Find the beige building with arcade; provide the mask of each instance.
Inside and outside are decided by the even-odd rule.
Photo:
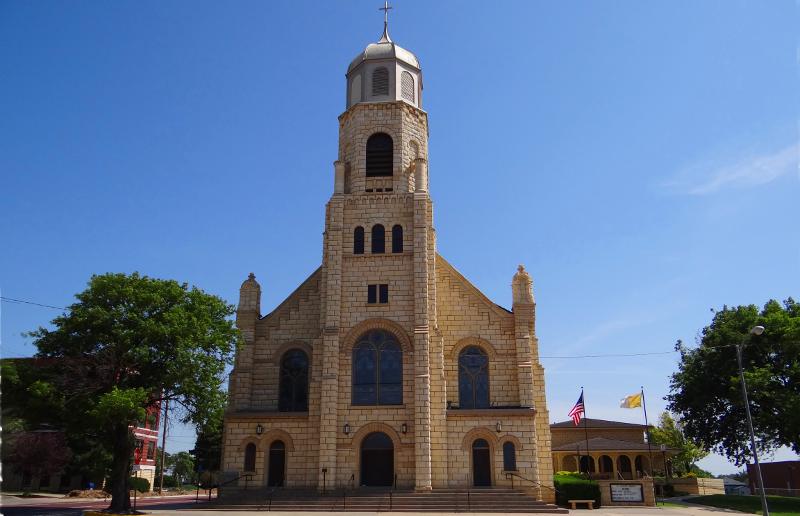
[[[339,116],[339,148],[332,175],[333,193],[327,204],[321,264],[285,301],[264,315],[260,307],[261,287],[253,274],[242,284],[236,320],[246,343],[238,352],[229,385],[230,399],[224,426],[223,470],[232,477],[248,474],[250,485],[324,489],[339,487],[386,486],[422,491],[471,486],[503,486],[529,478],[538,498],[552,502],[553,460],[543,371],[539,356],[531,278],[522,266],[509,273],[513,303],[511,311],[489,300],[437,252],[428,170],[428,115],[422,105],[423,79],[418,57],[392,42],[386,29],[378,42],[371,44],[352,61],[346,73],[346,110]]]

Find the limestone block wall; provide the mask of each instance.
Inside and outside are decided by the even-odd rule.
[[[489,356],[490,404],[498,406],[515,406],[520,404],[517,368],[516,344],[513,329],[513,318],[512,314],[497,307],[487,299],[480,297],[452,267],[439,257],[437,261],[436,281],[438,326],[443,338],[444,374],[448,396],[447,401],[458,406],[458,353],[467,346],[476,345],[485,350]]]
[[[225,421],[223,471],[243,473],[245,448],[248,443],[254,443],[256,447],[256,469],[249,486],[263,486],[267,484],[268,458],[268,451],[272,443],[277,440],[283,441],[286,447],[285,487],[315,487],[317,482],[319,433],[314,419],[305,414],[297,415],[290,413],[256,413],[227,416]],[[260,424],[265,428],[260,436],[256,433],[256,424]],[[238,485],[244,486],[243,479]]]
[[[402,102],[357,104],[339,117],[340,126],[339,135],[339,160],[346,164],[345,193],[362,192],[368,187],[367,183],[383,188],[390,187],[396,192],[414,192],[413,159],[420,157],[427,158],[428,152],[427,144],[428,136],[427,114],[420,109]],[[366,178],[366,144],[368,137],[377,132],[383,132],[390,135],[394,142],[394,176],[390,178]]]

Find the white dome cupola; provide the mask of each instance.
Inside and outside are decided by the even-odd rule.
[[[383,34],[378,42],[369,44],[366,49],[354,58],[347,70],[347,108],[359,103],[369,103],[402,101],[422,109],[422,76],[419,61],[413,53],[401,47],[392,41],[388,33],[388,19],[385,14]],[[392,8],[387,6],[382,9],[386,12]]]

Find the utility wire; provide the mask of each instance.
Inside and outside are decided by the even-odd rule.
[[[27,304],[41,307],[54,309],[61,310],[67,310],[67,308],[38,303],[30,301],[11,298],[0,296],[0,300],[7,302],[19,304]]]

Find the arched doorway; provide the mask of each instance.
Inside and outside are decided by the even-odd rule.
[[[598,461],[598,468],[600,473],[604,473],[608,474],[613,473],[613,462],[610,456],[606,455],[602,455]]]
[[[580,458],[580,471],[586,473],[595,473],[595,462],[593,456],[583,455]]]
[[[479,438],[474,441],[472,447],[473,486],[491,486],[491,457],[489,444],[485,439]]]
[[[286,461],[285,456],[285,445],[283,441],[277,440],[270,445],[269,452],[268,475],[268,480],[267,485],[270,486],[280,487],[284,486]]]
[[[635,459],[635,467],[637,472],[637,476],[650,476],[650,467],[649,460],[645,456],[641,455],[637,455]]]
[[[391,486],[393,483],[394,471],[394,449],[392,440],[388,435],[382,432],[374,432],[367,435],[361,442],[361,472],[360,485],[365,486]]]
[[[629,457],[625,455],[620,455],[617,460],[617,469],[623,479],[632,479],[632,467],[631,462]]]

